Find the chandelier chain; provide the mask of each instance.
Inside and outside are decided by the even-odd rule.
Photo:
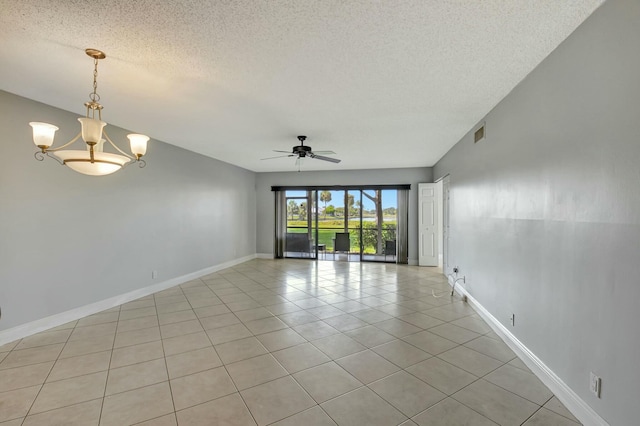
[[[92,102],[97,102],[100,100],[100,96],[97,93],[97,87],[98,65],[98,59],[94,57],[94,62],[93,83],[93,91],[90,95],[90,98]]]

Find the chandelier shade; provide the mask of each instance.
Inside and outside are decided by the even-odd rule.
[[[30,122],[29,124],[33,129],[33,140],[35,145],[40,148],[49,148],[53,143],[53,141],[56,131],[60,129],[56,126],[47,123],[39,122]]]
[[[35,159],[43,161],[45,155],[56,159],[62,164],[79,173],[94,176],[102,176],[116,172],[132,162],[138,163],[139,167],[144,167],[147,163],[140,158],[146,154],[149,137],[141,134],[131,134],[127,136],[130,142],[131,155],[124,152],[109,138],[105,129],[107,123],[103,121],[101,114],[103,107],[99,102],[100,98],[97,92],[98,61],[107,57],[104,53],[95,49],[86,49],[85,53],[94,59],[93,91],[89,96],[90,100],[84,104],[86,108],[86,116],[78,118],[81,126],[81,131],[75,138],[59,147],[52,149],[55,133],[59,128],[52,124],[34,121],[29,123],[33,130],[33,142],[41,150],[35,153]],[[85,150],[67,150],[63,149],[74,143],[81,137],[85,144]],[[103,152],[106,141],[117,153]]]
[[[140,157],[146,154],[147,144],[149,139],[146,135],[138,134],[130,134],[126,136],[130,139],[130,144],[131,152],[139,158]]]
[[[102,138],[102,133],[103,129],[107,123],[103,121],[90,118],[82,117],[77,119],[81,124],[81,129],[82,139],[87,143],[98,143]]]
[[[93,158],[91,158],[91,152],[86,150],[64,150],[52,153],[57,157],[66,165],[75,171],[86,175],[97,176],[107,175],[115,172],[119,170],[126,164],[132,160],[122,155],[102,152],[93,152]]]

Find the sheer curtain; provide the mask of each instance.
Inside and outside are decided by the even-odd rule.
[[[409,189],[399,189],[397,193],[398,198],[397,219],[397,263],[402,264],[408,264],[408,221],[409,199]]]
[[[274,247],[274,258],[284,258],[286,229],[286,196],[285,191],[281,190],[274,191],[275,197],[275,224]]]

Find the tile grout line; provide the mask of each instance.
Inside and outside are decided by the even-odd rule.
[[[455,398],[454,395],[458,393],[467,388],[473,384],[483,379],[484,375],[483,377],[478,377],[477,379],[448,396],[448,398],[450,398],[454,400],[467,408],[472,410],[495,423],[498,423],[493,420],[489,418],[475,409],[467,405],[463,402]],[[514,392],[506,391],[508,392],[518,397],[520,396],[512,393]],[[533,403],[536,405],[538,404]]]
[[[284,366],[282,366],[278,359],[272,354],[272,352],[267,349],[268,353],[283,370],[288,373],[287,375],[262,383],[254,385],[254,386],[244,389],[243,390],[243,391],[260,386],[273,381],[278,380],[285,377],[289,377],[297,383],[294,378],[288,371]],[[229,374],[229,376],[234,384],[238,392],[238,394],[242,400],[248,412],[249,412],[253,419],[256,424],[259,424],[257,420],[254,415],[249,408],[244,396],[243,396],[241,391],[238,389],[237,385],[233,379],[233,378],[229,373],[227,369],[227,374]],[[306,392],[303,387],[298,384],[303,390],[306,394]],[[224,365],[226,370],[226,363],[225,365],[223,361],[223,367]],[[257,336],[256,335],[252,333],[253,337]],[[309,395],[310,398],[315,402],[311,396]],[[217,353],[217,351],[214,345],[214,351],[215,349]],[[276,422],[281,420],[283,419],[278,419],[280,420],[276,420]],[[291,328],[288,325],[287,326],[287,328]],[[293,415],[298,414],[297,412]],[[262,333],[265,334],[267,333]],[[240,339],[235,339],[238,340]]]
[[[520,425],[522,426],[523,425],[537,413],[543,408],[543,406],[539,406],[535,411],[522,422],[521,423]]]
[[[265,348],[267,350],[267,354],[271,355],[276,362],[287,374],[287,375],[273,379],[263,383],[257,384],[248,388],[242,390],[244,391],[281,379],[285,377],[289,377],[307,394],[311,400],[316,403],[315,407],[320,405],[308,394],[304,388],[287,369],[282,366],[278,359],[273,355],[273,352]],[[239,391],[236,384],[236,389],[238,393],[242,399],[247,409],[257,423],[255,418],[249,409],[243,395],[240,390]],[[300,343],[299,345],[289,346],[291,347],[280,349],[282,350],[297,346],[311,342],[307,340],[305,343]],[[311,407],[306,409],[299,412],[294,413],[290,416],[286,417],[287,418],[300,413],[314,407]],[[242,360],[236,362],[240,362],[257,357],[263,355],[258,355],[258,356],[246,358]],[[256,335],[257,334],[252,333],[252,337],[257,338],[260,334]],[[287,327],[284,329],[294,330],[286,323]],[[273,330],[262,334],[265,334],[280,330]],[[246,324],[243,321],[238,318],[242,324]],[[224,343],[228,343],[242,339],[237,339],[229,342]],[[215,345],[213,345],[214,349],[217,354],[217,349],[215,349]],[[264,306],[262,307],[268,310],[268,307]],[[226,365],[223,361],[223,365],[226,369]],[[278,422],[284,419],[280,419],[275,421]],[[327,363],[333,361],[331,358]],[[304,307],[300,309],[305,310]],[[312,366],[308,368],[313,368]],[[228,374],[228,370],[226,370]],[[278,316],[273,315],[276,317]],[[231,377],[231,375],[228,376]],[[235,386],[235,380],[234,383]],[[319,408],[322,409],[322,407]],[[300,370],[303,371],[305,370]]]
[[[76,320],[74,325],[65,342],[47,375],[40,388],[36,396],[30,406],[29,409],[23,419],[21,425],[25,422],[27,417],[29,416],[33,407],[44,387],[55,366],[67,345],[73,333],[78,326],[79,320]],[[64,408],[73,405],[80,404],[78,403],[65,406],[59,407],[49,410],[43,411],[46,412],[61,408]],[[88,401],[83,401],[79,403],[87,402]],[[105,382],[105,388],[106,386],[106,380]],[[35,413],[36,415],[41,413]]]
[[[34,399],[30,405],[28,410],[22,420],[21,425],[25,422],[27,417],[29,416],[32,409],[41,392],[45,385],[47,380],[54,368],[64,349],[69,341],[71,336],[75,330],[79,321],[80,320],[76,320],[76,322],[73,327],[71,332],[64,343],[54,362],[45,379],[40,386],[40,388]],[[25,339],[20,339],[21,341]],[[20,344],[18,343],[16,347]],[[29,364],[32,365],[34,364]]]
[[[208,333],[205,334],[210,343],[212,348],[216,354],[221,363],[221,367],[224,368],[226,373],[234,387],[238,395],[241,399],[244,406],[246,410],[257,425],[258,423],[254,415],[249,408],[237,385],[233,379],[221,357],[214,345],[212,340]],[[230,395],[227,395],[211,400],[203,402],[194,406],[202,405],[218,399],[225,397]],[[198,320],[201,326],[204,330],[204,328],[200,318],[198,316]],[[225,307],[233,313],[224,302],[220,299],[223,303]],[[234,315],[242,324],[242,321],[234,314]],[[176,411],[176,422],[178,416]],[[212,290],[214,293],[215,295],[215,290]]]
[[[167,383],[169,388],[172,406],[173,410],[172,412],[177,424],[177,413],[175,405],[175,401],[173,393],[173,389],[171,381],[171,375],[170,375],[167,361],[167,357],[164,343],[164,339],[162,336],[162,327],[160,324],[160,319],[158,315],[159,332],[160,336],[160,343],[162,348],[163,354],[163,358],[165,369],[167,376]],[[154,303],[157,313],[157,307],[158,307],[155,295],[154,296]],[[177,287],[181,289],[182,295],[186,297],[182,288],[180,284]],[[187,298],[187,302],[191,307],[191,305]],[[146,421],[151,419],[146,419]]]
[[[118,314],[118,320],[116,324],[116,330],[114,334],[109,362],[107,370],[107,376],[105,379],[105,383],[103,393],[102,401],[98,418],[98,426],[102,421],[102,417],[104,408],[104,404],[106,399],[106,393],[110,375],[111,369],[111,364],[113,357],[113,352],[115,347],[115,343],[117,338],[118,330],[120,319],[120,315],[122,311],[121,306],[123,305],[119,305]]]

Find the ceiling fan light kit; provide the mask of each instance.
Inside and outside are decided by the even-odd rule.
[[[101,113],[103,106],[99,103],[100,97],[97,92],[98,61],[107,57],[104,53],[96,49],[86,49],[85,53],[94,60],[93,91],[89,96],[90,100],[84,104],[86,108],[86,117],[77,118],[81,125],[81,131],[70,141],[57,148],[52,148],[55,133],[59,128],[51,124],[40,122],[30,122],[29,124],[33,129],[33,142],[41,150],[33,154],[38,161],[43,161],[45,155],[55,159],[62,164],[79,173],[96,176],[108,175],[121,169],[132,162],[138,163],[139,167],[144,167],[147,163],[140,158],[146,154],[147,144],[149,137],[141,134],[127,134],[132,155],[127,154],[115,145],[104,129],[107,123],[102,120]],[[81,137],[86,145],[86,150],[62,150],[77,141]],[[104,152],[104,142],[109,143],[118,153]]]
[[[340,159],[324,156],[327,155],[332,155],[336,153],[332,151],[315,151],[315,153],[309,145],[303,145],[308,136],[301,135],[296,137],[301,144],[293,147],[290,154],[289,151],[273,150],[275,152],[284,153],[288,153],[288,155],[283,155],[272,157],[264,158],[261,160],[265,160],[288,157],[296,157],[296,166],[298,166],[298,171],[300,171],[300,164],[303,159],[307,157],[319,160],[335,163],[341,163]]]

